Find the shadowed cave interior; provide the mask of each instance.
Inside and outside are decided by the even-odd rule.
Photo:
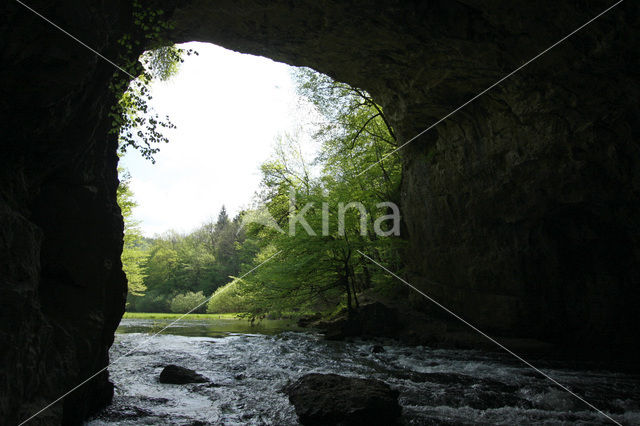
[[[632,359],[638,334],[640,202],[640,148],[638,144],[638,4],[626,1],[402,149],[403,175],[401,204],[407,244],[407,280],[477,326],[499,337],[539,339],[585,359],[606,359],[614,365]],[[109,111],[115,100],[107,87],[115,71],[112,66],[13,1],[1,6],[3,154],[0,158],[1,353],[0,416],[12,425],[20,422],[108,363],[108,352],[124,309],[127,282],[121,267],[123,221],[116,203],[117,173],[117,136],[110,133]],[[611,5],[605,1],[521,3],[476,0],[379,2],[349,1],[194,1],[178,2],[153,1],[175,24],[161,34],[170,43],[201,41],[295,65],[310,67],[369,92],[385,111],[400,142],[408,140]],[[33,1],[30,5],[109,58],[136,59],[149,45],[133,23],[131,3],[119,1],[92,4]],[[34,420],[33,424],[76,424],[108,404],[114,390],[105,371]],[[115,42],[124,34],[134,34],[142,43],[130,51]],[[425,301],[423,311],[439,314]]]

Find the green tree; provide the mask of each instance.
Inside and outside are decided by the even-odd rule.
[[[212,274],[215,262],[215,258],[207,249],[202,238],[202,234],[195,232],[180,239],[176,247],[178,257],[178,261],[176,275],[176,290],[202,290],[209,294],[212,290]]]
[[[240,281],[236,279],[234,280],[216,290],[213,294],[208,303],[207,308],[207,313],[239,313],[251,311],[253,309],[249,304],[250,298],[244,297],[239,288]]]
[[[131,178],[128,172],[123,169],[119,169],[120,175],[120,183],[117,190],[117,202],[120,207],[124,222],[123,250],[121,257],[123,268],[128,280],[128,291],[130,295],[137,296],[143,295],[145,290],[143,265],[146,259],[146,254],[142,236],[139,226],[139,222],[133,218],[133,209],[137,206],[130,185]]]
[[[215,223],[211,222],[202,226],[198,232],[203,235],[203,243],[212,254],[215,260],[211,265],[210,273],[211,281],[211,286],[204,290],[213,290],[229,282],[229,277],[237,274],[239,270],[240,264],[239,247],[244,236],[244,234],[239,233],[239,222],[238,217],[231,221],[224,205],[222,207]]]
[[[163,238],[159,238],[154,240],[149,252],[147,260],[145,264],[146,277],[145,282],[150,292],[158,294],[171,294],[174,287],[175,287],[179,261],[178,253],[174,243],[170,240]]]
[[[207,297],[201,292],[188,292],[176,295],[172,300],[170,304],[170,310],[175,313],[185,313],[189,312],[198,313],[204,313],[206,309],[206,303]]]
[[[223,207],[216,222],[206,223],[198,229],[187,235],[183,235],[170,231],[151,240],[148,244],[148,253],[144,268],[146,276],[144,282],[147,288],[146,296],[135,299],[132,309],[138,310],[151,308],[167,310],[176,295],[191,292],[203,292],[203,294],[210,294],[228,282],[239,270],[242,259],[246,260],[257,252],[250,244],[243,249],[244,233],[239,232],[239,217],[231,221]]]
[[[252,304],[255,315],[270,310],[282,310],[288,307],[309,305],[318,302],[327,304],[343,301],[349,310],[358,306],[358,294],[385,281],[378,269],[371,269],[360,251],[397,270],[400,257],[400,243],[396,237],[397,223],[381,223],[376,221],[399,197],[401,166],[395,155],[379,161],[395,149],[395,136],[381,109],[365,92],[334,81],[307,69],[298,75],[300,92],[310,100],[325,118],[325,123],[314,136],[322,145],[321,154],[316,161],[321,170],[320,178],[312,178],[295,137],[286,136],[279,141],[273,157],[262,166],[263,173],[261,199],[271,215],[287,233],[282,233],[267,227],[254,227],[247,231],[247,238],[256,238],[263,243],[255,260],[257,264],[280,250],[279,259],[266,264],[238,285],[241,294],[260,298],[261,302]],[[286,220],[302,213],[306,222],[290,228]],[[349,205],[350,201],[357,201],[359,205]]]

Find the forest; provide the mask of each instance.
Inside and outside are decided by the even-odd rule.
[[[359,296],[364,292],[390,292],[393,286],[383,270],[372,265],[363,254],[394,271],[402,271],[399,205],[402,166],[393,151],[396,147],[395,135],[382,110],[367,93],[309,69],[300,68],[294,74],[299,95],[310,101],[322,119],[311,135],[321,148],[316,158],[304,158],[299,135],[282,135],[276,142],[272,155],[261,165],[261,190],[254,195],[253,207],[230,218],[224,206],[216,217],[186,235],[169,231],[151,238],[143,237],[132,213],[137,201],[130,188],[130,176],[122,169],[118,198],[125,221],[123,266],[129,282],[127,310],[131,312],[222,313],[242,313],[252,317],[268,315],[272,317],[308,312],[351,310],[359,305]]]

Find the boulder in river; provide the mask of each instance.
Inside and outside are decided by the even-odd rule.
[[[299,318],[296,324],[300,327],[306,327],[322,318],[322,316],[319,312],[311,315],[304,315]]]
[[[349,337],[362,337],[366,338],[377,337],[397,337],[400,329],[400,324],[398,320],[398,312],[396,308],[393,308],[379,302],[374,302],[361,305],[350,313],[345,312],[330,320],[317,323],[318,327],[324,332],[325,339],[330,340],[342,340]]]
[[[385,352],[384,346],[377,344],[373,346],[371,351],[373,352],[371,353],[380,353]]]
[[[399,392],[380,380],[347,377],[334,374],[322,374],[312,373],[302,377],[295,382],[285,387],[284,391],[288,396],[290,401],[294,406],[300,422],[304,425],[391,425],[396,424],[401,413],[401,408],[398,403]]]
[[[204,383],[209,382],[207,378],[190,369],[175,365],[167,365],[162,371],[158,380],[162,383],[173,384]]]

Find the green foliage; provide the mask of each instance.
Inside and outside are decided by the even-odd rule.
[[[161,118],[150,109],[149,102],[152,98],[150,94],[150,85],[153,80],[166,80],[177,73],[179,66],[184,60],[185,55],[198,54],[191,49],[181,49],[164,41],[161,34],[173,28],[172,23],[163,18],[164,11],[143,7],[139,1],[134,1],[132,5],[133,20],[135,28],[132,34],[125,34],[117,41],[122,49],[118,62],[129,75],[116,71],[110,84],[110,88],[118,100],[108,115],[112,120],[111,133],[118,134],[120,151],[124,154],[130,147],[138,150],[143,157],[155,163],[154,155],[159,151],[159,144],[169,142],[163,130],[176,127],[168,117]],[[145,46],[152,49],[144,52],[140,58],[132,61],[131,58]],[[138,76],[131,81],[129,76]]]
[[[175,313],[186,313],[192,311],[196,313],[204,313],[206,307],[205,302],[208,298],[201,292],[188,292],[183,294],[179,294],[174,297],[170,304],[170,310]]]
[[[147,274],[145,282],[148,288],[153,290],[158,293],[170,294],[175,285],[179,262],[175,242],[168,238],[164,237],[154,241],[151,247],[145,267]]]
[[[243,297],[240,288],[241,281],[236,279],[231,282],[217,289],[213,294],[207,305],[207,313],[215,314],[220,313],[245,312],[250,310],[249,300]]]
[[[171,308],[171,304],[177,294],[192,292],[201,292],[205,295],[210,295],[218,288],[226,284],[246,265],[251,265],[253,258],[259,249],[255,241],[247,241],[243,232],[239,232],[239,217],[231,220],[223,207],[216,221],[203,224],[200,228],[187,235],[182,235],[171,231],[146,241],[146,260],[142,266],[144,273],[144,284],[147,288],[145,296],[133,298],[129,308],[133,311],[150,311],[163,312]]]
[[[144,282],[144,272],[142,266],[146,259],[146,254],[142,237],[139,227],[139,223],[133,219],[133,209],[137,206],[130,188],[130,176],[124,169],[119,169],[120,175],[120,183],[117,189],[117,201],[120,207],[124,222],[124,241],[121,259],[123,265],[123,269],[127,277],[129,294],[133,296],[141,296],[146,289]]]
[[[185,314],[173,313],[159,313],[137,312],[125,312],[122,318],[141,319],[174,319],[181,318]],[[240,319],[237,313],[213,314],[191,313],[183,317],[187,319],[205,320],[208,319],[210,320],[215,319]]]
[[[330,142],[338,143],[348,150],[356,149],[356,143],[360,142],[360,148],[368,147],[374,155],[393,150],[396,146],[396,137],[390,124],[382,110],[366,92],[347,84],[336,81],[325,75],[308,68],[298,68],[294,73],[294,77],[297,81],[298,93],[309,100],[326,121],[324,126],[319,129],[314,137],[325,143]],[[330,153],[326,156],[321,156],[321,161],[331,157]]]
[[[147,292],[141,296],[130,296],[127,301],[127,311],[150,312],[168,312],[169,308],[169,302],[165,296]]]
[[[188,235],[171,232],[147,241],[148,255],[144,266],[146,295],[134,298],[130,310],[161,312],[187,312],[210,294],[207,313],[243,312],[254,318],[274,313],[332,311],[344,304],[349,310],[358,305],[358,294],[371,290],[385,295],[398,287],[389,284],[390,278],[359,253],[364,253],[395,272],[402,269],[402,242],[397,236],[396,222],[379,220],[390,213],[390,202],[398,203],[401,178],[401,165],[396,155],[389,155],[396,147],[394,134],[381,109],[366,93],[306,69],[297,75],[300,92],[314,104],[326,121],[313,136],[322,144],[321,154],[312,162],[303,157],[298,135],[283,135],[278,141],[272,157],[261,166],[262,184],[256,201],[279,228],[260,222],[250,222],[240,226],[244,217],[259,217],[259,211],[246,211],[231,219],[223,206],[215,221],[210,221]],[[290,230],[290,220],[302,211],[308,227],[299,223]],[[248,275],[244,275],[276,253],[280,254]],[[312,163],[320,173],[315,177],[310,170]],[[362,211],[349,203],[360,202]]]
[[[262,202],[281,227],[290,232],[282,233],[267,227],[254,227],[247,231],[247,238],[255,238],[263,243],[254,263],[258,264],[276,252],[282,251],[277,260],[268,262],[238,285],[236,294],[248,301],[253,314],[297,308],[302,309],[314,306],[318,309],[344,301],[349,309],[358,304],[357,295],[363,291],[384,284],[386,277],[358,252],[362,252],[397,271],[401,268],[400,258],[401,242],[391,235],[390,223],[382,222],[380,228],[391,236],[377,235],[375,231],[376,219],[388,213],[382,202],[396,202],[399,197],[401,166],[397,158],[390,156],[378,163],[380,159],[395,149],[395,137],[380,107],[364,92],[309,70],[301,70],[297,75],[300,93],[309,99],[326,120],[314,137],[322,143],[321,155],[315,161],[321,168],[321,176],[312,179],[295,137],[285,136],[279,141],[273,157],[262,166]],[[306,208],[305,217],[309,230],[299,224],[293,233],[286,220]],[[365,207],[363,211],[344,206],[353,201]],[[376,164],[363,175],[358,174],[372,164]],[[290,205],[289,194],[295,194],[295,201]],[[324,231],[322,223],[328,223],[330,227]]]

